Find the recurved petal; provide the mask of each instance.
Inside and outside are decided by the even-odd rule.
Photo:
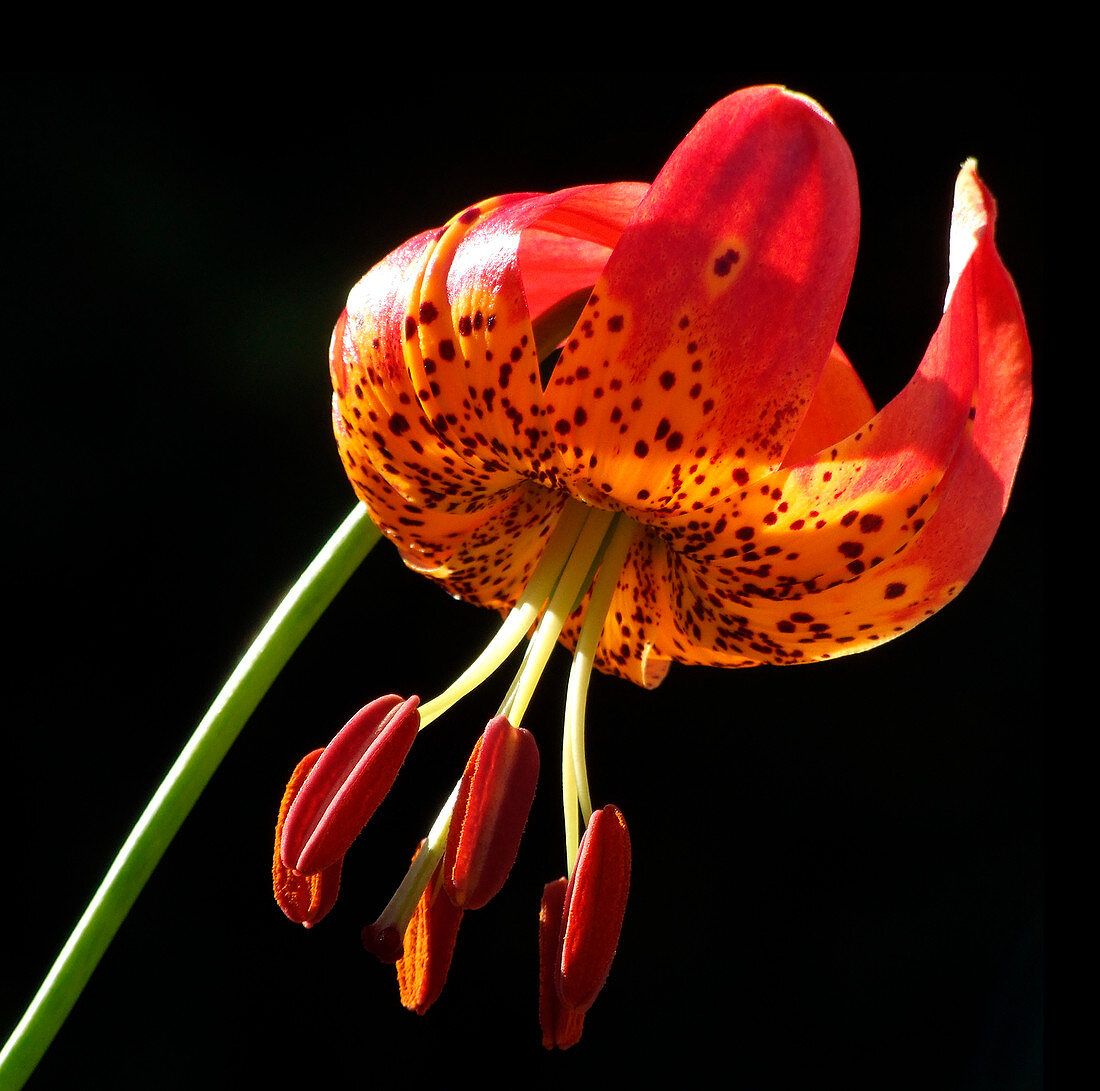
[[[415,380],[410,373],[410,356],[419,364],[416,341],[416,318],[421,282],[443,228],[417,235],[373,267],[352,290],[333,334],[330,350],[330,373],[334,389],[333,410],[334,430],[346,472],[370,507],[372,498],[359,480],[367,468],[381,476],[405,505],[449,515],[477,511],[511,481],[495,481],[481,465],[463,458],[443,438],[422,407],[427,388],[422,365]]]
[[[673,546],[686,563],[699,565],[739,594],[789,599],[857,577],[898,552],[918,533],[939,505],[938,486],[966,429],[977,383],[978,343],[974,307],[962,304],[968,282],[945,314],[913,379],[891,403],[852,434],[826,449],[780,469],[738,491],[719,498],[689,519],[674,519],[663,529],[676,536]]]
[[[456,216],[445,228],[419,235],[378,264],[354,289],[334,334],[331,361],[334,388],[333,423],[347,473],[376,524],[398,547],[407,565],[442,582],[449,592],[502,610],[512,605],[531,568],[531,513],[537,511],[549,520],[562,504],[564,495],[532,488],[531,480],[554,485],[556,449],[545,422],[539,357],[565,336],[645,186],[634,182],[576,188],[552,194],[516,194],[484,201]]]
[[[670,556],[668,576],[676,617],[655,639],[656,650],[688,663],[721,663],[738,654],[768,663],[802,662],[857,652],[901,634],[940,609],[970,579],[988,548],[1003,515],[1026,434],[1030,400],[1030,349],[1016,292],[996,250],[993,236],[994,204],[970,163],[959,176],[952,230],[952,280],[944,320],[914,381],[875,421],[897,450],[894,466],[884,457],[884,468],[899,497],[905,497],[904,475],[917,467],[943,461],[951,447],[951,430],[958,431],[950,458],[939,477],[933,499],[919,508],[894,512],[894,530],[909,537],[892,551],[873,547],[889,523],[876,520],[890,509],[862,507],[870,493],[863,492],[845,529],[850,533],[846,553],[869,562],[849,580],[832,586],[785,584],[772,580],[775,571],[758,549],[705,567],[694,557]],[[919,428],[918,413],[931,415],[924,429]]]
[[[545,409],[540,360],[570,328],[572,318],[594,282],[634,205],[646,188],[636,183],[566,189],[552,194],[514,194],[479,202],[452,219],[433,249],[419,287],[419,308],[407,318],[416,331],[415,353],[412,338],[406,345],[406,357],[426,415],[458,454],[494,475],[519,474],[552,485],[554,481],[553,457],[557,435]]]
[[[569,425],[568,446],[561,453],[570,490],[583,499],[616,503],[636,513],[686,510],[687,463],[720,460],[726,477],[736,474],[750,483],[779,466],[806,412],[832,348],[851,279],[858,233],[858,194],[850,151],[830,119],[812,101],[775,86],[738,92],[713,107],[675,151],[624,230],[549,384],[546,400],[554,421]]]
[[[422,410],[422,391],[411,381],[406,356],[416,352],[416,323],[409,324],[409,308],[416,310],[423,270],[443,229],[417,235],[373,267],[351,291],[346,308],[335,327],[330,348],[330,371],[334,390],[332,410],[333,429],[348,478],[377,526],[398,545],[407,564],[421,571],[441,567],[460,542],[486,520],[501,503],[501,494],[520,479],[487,473],[483,465],[470,462],[452,449]]]
[[[839,345],[834,345],[814,393],[807,413],[798,429],[784,458],[784,466],[798,465],[860,429],[875,413],[874,405],[861,379],[847,356]]]
[[[906,588],[891,601],[896,608],[887,615],[896,636],[945,605],[974,574],[992,542],[1005,511],[1027,434],[1032,395],[1030,346],[1016,289],[997,251],[994,236],[996,213],[994,200],[977,173],[973,160],[964,165],[957,180],[951,234],[952,281],[946,310],[973,307],[977,332],[979,375],[972,421],[940,486],[940,503],[935,515],[903,555],[894,575]]]

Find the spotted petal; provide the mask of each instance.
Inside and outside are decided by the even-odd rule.
[[[441,581],[453,594],[502,609],[514,602],[529,575],[549,525],[564,501],[564,493],[534,487],[557,479],[540,375],[538,342],[554,343],[571,325],[573,298],[587,294],[646,186],[623,183],[540,194],[515,194],[478,203],[455,217],[444,229],[423,233],[380,263],[353,290],[333,341],[334,427],[348,474],[374,519],[398,545],[408,565]]]
[[[778,580],[789,553],[767,555],[768,543],[788,545],[807,528],[776,523],[773,534],[753,532],[751,555],[733,556],[724,567],[702,551],[665,556],[677,621],[656,642],[657,652],[688,662],[733,665],[743,655],[764,662],[800,662],[858,651],[903,633],[947,603],[978,568],[1003,514],[1026,433],[1030,399],[1030,350],[1015,289],[994,247],[994,203],[969,163],[959,176],[952,222],[951,285],[943,319],[917,374],[904,391],[857,434],[785,473],[788,481],[823,475],[844,462],[836,484],[848,509],[842,518],[816,529],[820,548],[804,553],[825,560],[835,546],[834,577],[802,582]],[[784,499],[759,493],[758,507],[777,512]],[[782,512],[787,519],[808,519],[813,509]]]
[[[676,150],[626,226],[546,392],[553,416],[568,431],[559,449],[570,491],[592,503],[624,507],[643,521],[663,528],[712,488],[721,494],[778,468],[809,406],[834,343],[853,270],[858,234],[858,193],[850,151],[830,119],[811,101],[773,86],[738,92],[713,107]]]

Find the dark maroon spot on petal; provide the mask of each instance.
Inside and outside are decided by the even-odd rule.
[[[422,324],[429,324],[438,316],[438,312],[435,307],[430,301],[423,302],[419,309],[419,319]]]
[[[733,265],[739,261],[740,256],[739,252],[732,249],[727,250],[725,254],[716,259],[714,265],[714,271],[717,276],[727,276]]]
[[[897,598],[904,594],[908,586],[899,582],[895,582],[888,584],[883,595],[887,599],[892,599]]]
[[[462,213],[458,221],[464,224],[469,224],[475,221],[480,215],[480,208],[475,206]]]
[[[616,315],[609,318],[607,322],[608,329],[612,332],[619,332],[623,328],[624,322],[624,317],[621,315]]]
[[[669,420],[666,418],[661,420],[655,432],[655,440],[658,441],[663,440],[669,433],[671,429],[671,425]]]
[[[669,391],[675,383],[676,377],[672,371],[664,371],[659,378],[660,384],[664,390]]]
[[[683,441],[683,437],[681,433],[677,432],[673,432],[668,438],[666,442],[666,448],[670,451],[678,450],[682,445]]]
[[[839,552],[846,557],[853,558],[860,556],[864,549],[864,544],[857,542],[843,542],[838,547]]]
[[[748,483],[749,477],[747,469],[743,468],[738,468],[733,471],[732,477],[735,483],[743,486]]]
[[[405,339],[410,340],[416,335],[417,325],[416,319],[410,315],[406,317],[405,324]]]
[[[848,527],[852,525],[858,516],[858,511],[848,511],[841,519],[840,524],[845,527]]]
[[[639,440],[635,445],[634,452],[639,458],[643,458],[647,456],[649,451],[648,446],[644,441]]]
[[[587,418],[585,410],[581,407],[577,407],[574,414],[574,423],[579,426],[583,425],[586,421]]]
[[[884,521],[880,515],[874,514],[867,514],[860,519],[859,528],[862,533],[867,534],[876,532],[882,528]]]
[[[449,361],[454,359],[455,355],[455,349],[453,343],[449,338],[440,342],[438,348],[439,354],[444,360]]]

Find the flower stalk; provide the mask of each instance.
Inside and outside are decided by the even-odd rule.
[[[138,820],[0,1056],[0,1085],[7,1091],[18,1091],[30,1076],[60,1028],[161,857],[250,716],[302,640],[381,536],[362,504],[357,504],[280,603],[223,687]]]

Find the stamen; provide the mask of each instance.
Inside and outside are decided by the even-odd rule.
[[[535,793],[539,766],[538,750],[533,736],[525,729],[512,727],[504,716],[492,719],[476,744],[466,768],[452,818],[443,868],[444,890],[456,907],[473,910],[484,906],[501,889],[513,865]]]
[[[462,784],[461,778],[456,784],[420,847],[399,887],[377,920],[363,929],[362,941],[366,949],[385,962],[394,962],[401,957],[403,937],[419,901],[445,852],[452,813]]]
[[[567,564],[582,529],[592,509],[570,497],[564,505],[542,555],[522,596],[490,642],[475,661],[442,693],[420,707],[421,730],[488,678],[512,653],[533,625]]]
[[[515,727],[519,726],[533,695],[534,690],[569,615],[574,608],[579,594],[585,585],[585,580],[611,526],[617,517],[614,513],[600,509],[589,509],[584,525],[554,590],[549,603],[530,642],[529,658],[515,685],[515,691],[508,706],[501,711]]]
[[[596,651],[621,573],[630,549],[640,529],[632,519],[619,518],[609,538],[580,631],[569,676],[562,753],[562,789],[566,836],[567,875],[571,876],[579,844],[578,809],[585,825],[591,820],[592,808],[587,778],[585,751],[585,704]]]

